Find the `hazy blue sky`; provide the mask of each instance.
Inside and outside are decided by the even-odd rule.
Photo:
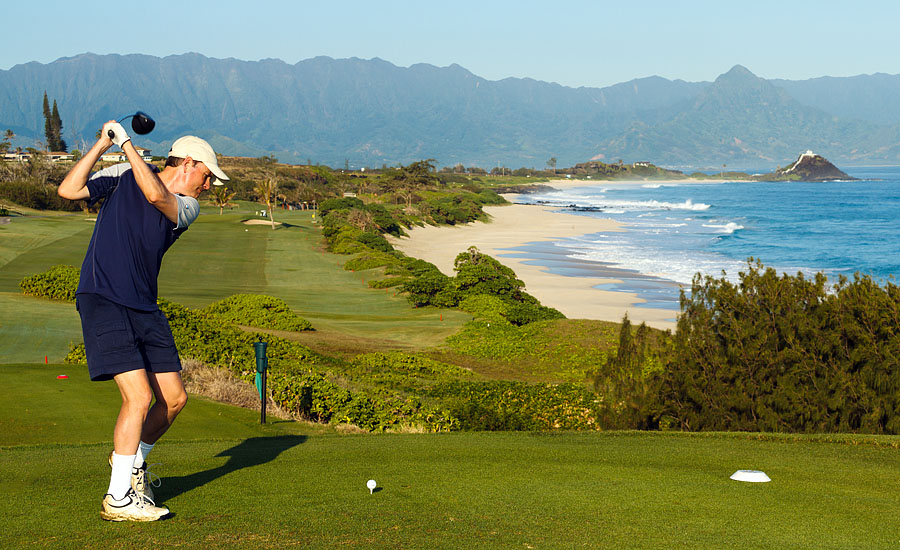
[[[765,0],[661,1],[490,0],[246,1],[65,2],[53,0],[36,5],[22,1],[7,2],[2,9],[0,70],[31,61],[44,63],[81,53],[140,53],[158,56],[195,52],[211,57],[250,60],[277,58],[292,64],[314,56],[380,58],[400,66],[422,63],[444,66],[456,63],[485,78],[527,77],[572,86],[604,86],[651,75],[694,81],[710,80],[740,63],[761,77],[796,79],[876,73],[900,74],[900,1]]]

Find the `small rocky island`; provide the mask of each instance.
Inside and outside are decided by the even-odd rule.
[[[754,176],[754,179],[761,181],[789,181],[818,182],[840,180],[857,180],[839,169],[825,158],[810,151],[806,151],[798,157],[796,161],[788,167],[780,168],[773,173]]]

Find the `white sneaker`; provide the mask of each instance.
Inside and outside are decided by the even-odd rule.
[[[144,496],[137,493],[131,488],[121,501],[116,501],[111,494],[106,494],[103,500],[100,514],[102,519],[110,521],[137,521],[141,522],[156,521],[169,514],[168,508],[156,506]]]
[[[149,471],[150,466],[144,461],[139,469],[132,466],[131,486],[136,492],[142,494],[151,501],[155,505],[155,497],[151,486],[159,487],[161,480],[155,473]],[[108,458],[108,462],[112,467],[113,455],[113,451],[111,451]]]

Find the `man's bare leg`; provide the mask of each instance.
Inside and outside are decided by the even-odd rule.
[[[122,396],[122,403],[114,432],[114,451],[110,458],[112,469],[110,486],[103,500],[100,514],[102,519],[113,521],[155,521],[169,513],[167,508],[157,507],[136,493],[131,486],[134,456],[140,440],[141,431],[153,396],[146,372],[142,369],[117,374],[114,378]]]
[[[156,399],[149,411],[143,424],[140,440],[147,444],[154,444],[167,431],[186,404],[188,398],[183,383],[180,372],[173,372],[157,373],[147,372],[149,384]]]
[[[114,431],[114,447],[116,454],[127,455],[134,455],[138,446],[153,395],[153,391],[144,368],[120,373],[114,377],[122,397],[122,403]]]

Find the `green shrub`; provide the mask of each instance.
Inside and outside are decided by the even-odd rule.
[[[452,279],[434,268],[426,273],[421,274],[403,284],[401,290],[407,293],[407,298],[413,305],[418,307],[430,305],[443,305],[447,307],[453,307],[456,303],[453,294]]]
[[[245,332],[234,325],[214,318],[161,298],[158,301],[160,309],[168,318],[179,353],[184,357],[192,357],[205,363],[228,368],[237,375],[252,378],[255,371],[255,354],[253,343],[260,340],[268,342],[269,369],[290,372],[323,363],[323,358],[301,344],[271,335]]]
[[[85,348],[83,343],[71,346],[69,351],[64,359],[64,364],[77,364],[86,365],[87,363]]]
[[[419,206],[425,216],[429,218],[436,224],[445,224],[452,225],[471,222],[480,218],[484,215],[480,204],[468,196],[461,194],[456,194],[451,196],[440,196],[423,201]]]
[[[331,252],[335,254],[341,254],[345,255],[361,253],[370,250],[363,244],[351,238],[343,238],[332,242],[330,249]]]
[[[428,431],[437,432],[458,429],[459,423],[448,411],[432,406],[425,406],[416,399],[381,398],[368,395],[362,392],[353,392],[335,384],[321,374],[310,372],[300,375],[286,376],[280,373],[273,373],[268,379],[268,386],[272,391],[272,398],[283,407],[310,420],[327,423],[350,423],[371,431],[383,431],[404,426],[419,426]]]
[[[471,377],[471,371],[457,366],[444,363],[425,357],[400,352],[374,353],[358,355],[348,363],[346,373],[351,379],[372,385],[402,392],[417,392],[432,385],[437,381]]]
[[[505,204],[509,202],[494,191],[489,189],[484,189],[480,191],[479,190],[478,194],[481,204],[488,205],[496,205]]]
[[[407,279],[403,277],[390,277],[383,279],[375,279],[367,281],[368,287],[375,289],[380,289],[393,288],[401,285],[405,283]]]
[[[403,231],[399,220],[395,219],[394,215],[382,204],[373,203],[365,206],[365,210],[371,214],[374,222],[382,232],[398,236],[402,235]],[[394,250],[381,235],[372,233],[372,234],[381,239],[387,248],[384,251]],[[382,249],[380,248],[366,242],[367,245],[373,248]]]
[[[496,322],[506,320],[506,316],[510,306],[504,301],[498,297],[487,294],[477,294],[466,297],[459,304],[459,309],[473,315],[487,320]]]
[[[519,301],[525,284],[521,280],[517,279],[513,270],[491,257],[478,251],[477,247],[470,247],[467,252],[460,253],[455,259],[454,266],[456,273],[453,283],[459,293],[466,296],[481,294],[486,294],[506,299]]]
[[[507,319],[513,324],[519,326],[528,324],[539,321],[562,319],[566,317],[556,309],[545,306],[538,303],[530,302],[515,302],[509,305],[506,315]]]
[[[1,181],[0,186],[0,200],[10,201],[23,207],[39,210],[56,210],[74,212],[81,211],[85,203],[81,201],[73,201],[61,198],[58,194],[56,185],[35,183],[24,181]]]
[[[438,384],[427,394],[449,404],[452,414],[458,418],[462,429],[484,430],[492,429],[541,430],[574,429],[601,429],[598,421],[599,401],[593,393],[583,386],[575,384],[530,384],[522,382],[504,381],[478,382],[453,381]]]
[[[829,290],[823,273],[808,281],[803,275],[782,275],[751,260],[737,282],[698,276],[693,281],[690,295],[683,293],[673,356],[662,372],[661,413],[672,418],[681,429],[804,432],[900,433],[900,288],[891,282],[881,287],[868,277],[857,275],[852,282],[843,278]]]
[[[660,424],[658,404],[659,381],[662,368],[661,355],[669,353],[669,333],[655,333],[642,322],[634,331],[626,314],[621,325],[617,347],[611,351],[601,365],[589,373],[596,391],[602,400],[602,422],[605,427],[621,429],[658,429]]]
[[[344,269],[348,270],[357,271],[365,270],[400,264],[394,256],[380,252],[375,250],[367,249],[358,256],[348,261],[344,265]]]
[[[383,235],[370,232],[364,232],[356,239],[360,242],[372,249],[386,253],[390,253],[394,251],[393,246],[387,241]]]
[[[448,337],[446,341],[452,348],[461,353],[491,359],[513,359],[527,355],[535,351],[535,343],[527,341],[523,336],[521,329],[513,325],[504,319],[478,319],[466,323],[462,330]]]
[[[67,265],[52,266],[48,271],[23,278],[19,285],[25,294],[57,300],[74,302],[79,280],[80,271],[78,267]]]
[[[365,204],[360,199],[353,197],[344,197],[342,198],[334,198],[325,200],[319,203],[318,207],[320,215],[324,220],[332,211],[339,210],[349,210],[353,208],[364,208]]]
[[[203,308],[200,312],[212,318],[226,321],[242,325],[268,329],[290,331],[302,331],[313,330],[312,324],[294,313],[283,300],[271,296],[251,294],[237,294]]]

